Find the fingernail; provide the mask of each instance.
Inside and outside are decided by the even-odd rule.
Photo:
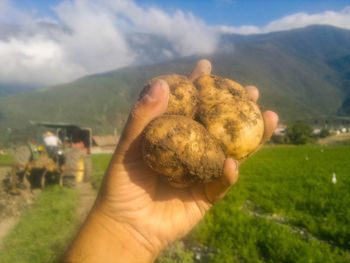
[[[239,169],[239,162],[237,160],[230,158],[235,164],[235,170],[238,171]]]
[[[149,88],[147,90],[145,96],[146,94],[152,99],[157,99],[161,96],[159,96],[164,90],[164,81],[162,80],[157,80],[152,83],[149,84]]]

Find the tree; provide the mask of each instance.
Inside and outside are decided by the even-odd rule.
[[[324,138],[330,136],[330,131],[328,129],[324,128],[322,129],[321,130],[319,136],[320,138]]]
[[[274,134],[273,136],[272,134],[271,141],[272,143],[277,144],[287,144],[288,142],[288,140],[285,135],[278,135]]]
[[[292,144],[304,144],[308,143],[312,141],[312,127],[304,123],[295,123],[289,126],[288,126],[286,134],[287,137],[289,142]]]

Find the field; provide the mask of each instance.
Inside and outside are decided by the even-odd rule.
[[[75,190],[62,188],[56,186],[49,187],[38,196],[33,206],[24,213],[16,226],[5,238],[0,251],[0,263],[12,262],[21,263],[57,262],[65,248],[67,243],[71,240],[72,236],[76,231],[77,225],[77,220],[75,211],[77,204],[77,194]]]
[[[213,208],[191,234],[182,241],[175,244],[159,258],[157,262],[245,262],[249,263],[260,262],[350,262],[350,164],[348,160],[350,155],[350,147],[338,146],[312,146],[267,146],[248,161],[241,165],[239,182],[233,187],[227,197]],[[0,255],[0,262],[54,262],[61,253],[77,227],[76,218],[69,212],[76,207],[77,198],[74,191],[54,188],[43,191],[33,206],[22,217],[19,223],[6,239]],[[93,186],[98,188],[110,157],[106,154],[93,157],[96,174],[93,179]],[[67,204],[58,203],[54,209],[48,200],[53,200],[57,196],[61,196]],[[64,226],[60,231],[62,235],[57,235],[59,225]],[[337,179],[336,184],[332,183],[333,173]],[[50,217],[56,215],[55,221]],[[14,239],[27,241],[13,241]],[[45,227],[39,228],[44,223]]]
[[[348,160],[350,153],[350,147],[319,147],[313,146],[299,147],[287,146],[285,147],[267,147],[248,162],[242,165],[239,183],[233,188],[225,200],[216,206],[200,225],[193,231],[190,241],[204,243],[214,251],[209,257],[211,262],[350,262],[350,209],[348,205],[350,200],[350,194],[348,190],[350,186],[350,164]],[[332,184],[332,173],[336,173],[337,183]]]

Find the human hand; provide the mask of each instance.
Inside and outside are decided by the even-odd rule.
[[[130,261],[139,262],[152,261],[162,249],[175,240],[184,236],[201,220],[206,212],[214,203],[223,198],[229,189],[238,180],[238,166],[237,162],[229,158],[224,161],[223,176],[213,182],[197,184],[186,188],[175,188],[160,180],[159,174],[155,172],[145,165],[142,159],[141,148],[141,134],[149,122],[166,111],[169,97],[169,87],[165,81],[159,80],[154,82],[148,92],[136,103],[131,112],[101,187],[99,195],[90,217],[104,225],[111,236],[116,236],[123,236],[126,249],[131,253]],[[271,136],[277,124],[277,115],[271,111],[263,112],[265,125],[264,142]],[[203,74],[210,74],[211,66],[209,61],[203,60],[199,62],[189,77],[191,81]],[[257,88],[248,85],[247,90],[252,100],[257,101],[259,94]],[[115,262],[127,262],[127,260],[115,256]],[[109,262],[106,258],[100,262]],[[121,237],[116,237],[117,241]]]

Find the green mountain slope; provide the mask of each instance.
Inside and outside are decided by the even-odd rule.
[[[0,97],[5,96],[9,96],[14,95],[19,93],[24,92],[30,91],[35,89],[38,88],[37,86],[33,85],[27,85],[15,83],[1,83],[0,81]]]
[[[245,85],[253,84],[259,87],[261,92],[261,104],[264,109],[269,108],[279,112],[282,121],[329,116],[339,113],[349,114],[350,89],[349,84],[350,31],[326,26],[314,26],[305,28],[262,35],[247,36],[227,35],[222,38],[222,46],[218,52],[208,57],[213,63],[213,73],[232,78]],[[136,99],[145,82],[153,76],[170,73],[187,74],[198,58],[192,57],[152,65],[132,67],[97,75],[92,75],[64,85],[0,98],[0,132],[4,134],[6,127],[24,127],[29,120],[44,121],[55,121],[75,123],[92,127],[97,133],[111,133],[115,127],[120,129],[132,104]]]

